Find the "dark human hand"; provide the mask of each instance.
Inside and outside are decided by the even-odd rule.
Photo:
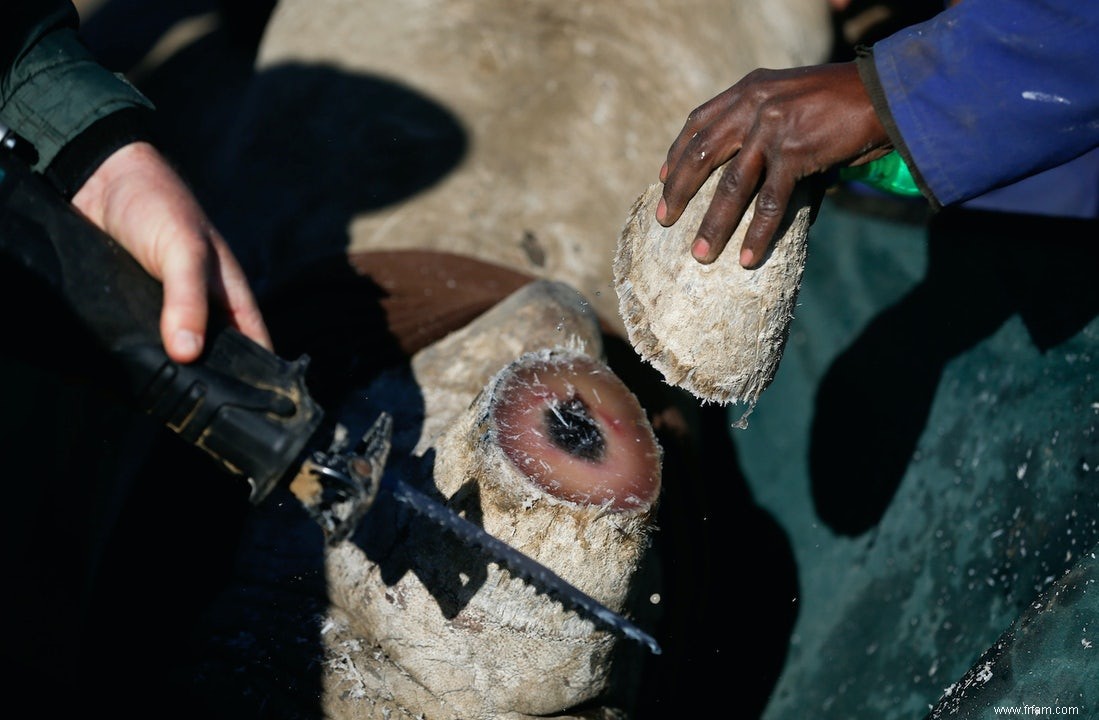
[[[758,69],[690,113],[686,123],[671,146],[659,176],[664,185],[662,198],[656,208],[656,220],[666,227],[675,223],[689,202],[713,172],[725,164],[724,172],[690,249],[697,261],[707,264],[714,262],[720,255],[755,197],[755,212],[739,253],[739,263],[746,268],[756,267],[764,260],[785,214],[797,182],[839,166],[858,165],[879,158],[892,150],[892,143],[877,116],[853,61],[779,70]]]
[[[211,298],[226,308],[229,324],[264,347],[272,349],[271,339],[246,276],[225,240],[215,229],[185,183],[151,144],[136,141],[119,149],[104,161],[73,198],[73,204],[123,247],[164,287],[160,329],[166,352],[175,362],[188,363],[200,357],[204,344]]]

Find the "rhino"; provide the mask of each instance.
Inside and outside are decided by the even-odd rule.
[[[828,9],[818,2],[733,3],[692,0],[686,3],[434,2],[400,3],[284,0],[276,5],[259,44],[253,76],[212,171],[222,189],[216,216],[227,237],[256,239],[234,247],[264,291],[274,331],[293,349],[337,348],[316,358],[319,392],[351,417],[393,411],[396,431],[390,467],[615,610],[652,628],[660,616],[661,572],[653,550],[662,485],[684,473],[667,467],[669,443],[689,444],[693,400],[665,384],[630,351],[614,285],[612,259],[630,207],[652,180],[688,111],[752,68],[820,62],[829,50]],[[254,631],[235,659],[287,645],[285,623],[264,622],[243,595],[275,598],[310,627],[309,655],[267,672],[218,672],[216,662],[203,667],[219,695],[250,686],[254,697],[285,696],[296,668],[313,667],[311,690],[286,702],[334,718],[448,718],[627,717],[634,710],[647,650],[598,626],[480,555],[391,508],[376,507],[354,540],[321,550],[289,500],[271,513],[254,513],[235,586],[220,602],[221,614]],[[552,430],[550,408],[574,400],[605,453],[588,458],[574,446],[535,443]],[[532,425],[526,436],[508,424],[509,413]],[[292,580],[309,566],[309,593]],[[273,564],[271,554],[308,556]]]
[[[309,386],[324,408],[352,424],[389,412],[395,421],[389,471],[533,558],[610,609],[674,645],[664,600],[679,572],[660,554],[661,498],[699,473],[698,400],[667,382],[631,348],[615,287],[613,260],[624,225],[640,194],[653,182],[667,149],[690,110],[757,66],[793,66],[825,60],[832,40],[828,7],[818,0],[561,2],[280,0],[266,23],[247,78],[221,73],[224,89],[209,81],[194,96],[230,105],[215,121],[204,122],[201,102],[188,104],[189,122],[176,138],[206,134],[203,152],[175,152],[208,210],[253,279],[280,355],[310,355]],[[654,659],[651,649],[625,638],[381,497],[352,538],[330,547],[294,499],[281,489],[243,518],[232,570],[203,611],[182,676],[198,711],[217,716],[347,719],[628,718],[640,713]]]

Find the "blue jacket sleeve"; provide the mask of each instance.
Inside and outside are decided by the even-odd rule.
[[[889,133],[934,205],[956,204],[1075,159],[1099,145],[1099,2],[1075,0],[965,0],[926,22],[909,27],[875,44],[860,68]]]

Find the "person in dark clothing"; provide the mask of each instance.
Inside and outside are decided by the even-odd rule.
[[[190,456],[161,458],[158,472],[143,469],[144,458],[157,452],[160,428],[110,391],[114,375],[72,313],[5,252],[2,288],[9,339],[0,358],[0,371],[8,378],[7,411],[0,419],[0,446],[9,478],[22,478],[5,507],[3,557],[9,589],[3,628],[8,694],[48,705],[55,714],[99,706],[117,717],[139,717],[138,707],[169,678],[145,669],[160,663],[132,663],[127,628],[172,617],[177,652],[182,652],[191,614],[199,611],[218,574],[214,559],[231,555],[236,519],[248,505],[245,497],[209,484]],[[155,107],[137,88],[99,62],[82,40],[78,10],[69,0],[14,0],[4,4],[0,28],[0,133],[44,181],[123,247],[164,286],[159,331],[169,357],[182,364],[201,356],[211,311],[223,306],[226,322],[269,350],[273,344],[256,298],[241,265],[180,174],[154,144]],[[169,470],[187,478],[187,490],[168,504],[154,491]],[[75,671],[63,694],[56,693],[55,669],[61,646]],[[134,594],[161,595],[144,621]],[[167,592],[156,588],[169,575],[182,579]],[[201,533],[173,532],[173,528],[193,528],[201,517]],[[22,238],[4,237],[0,245],[18,245]],[[206,494],[206,506],[189,504]]]
[[[102,67],[80,41],[78,11],[69,0],[18,0],[6,6],[4,23],[0,25],[0,122],[34,148],[33,167],[99,227],[125,247],[165,288],[160,330],[167,353],[177,362],[190,362],[200,356],[204,344],[210,297],[226,307],[229,323],[263,346],[271,348],[270,337],[252,290],[238,261],[180,176],[150,141],[148,126],[153,104],[124,78]]]

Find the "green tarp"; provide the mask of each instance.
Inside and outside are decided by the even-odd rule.
[[[932,717],[990,718],[1002,714],[1099,716],[1099,318],[1099,233],[1092,222],[949,210],[928,221],[876,216],[842,196],[827,196],[810,234],[808,260],[791,333],[778,373],[743,429],[729,428],[753,498],[786,531],[797,571],[797,613],[782,672],[764,713],[764,718],[918,719]]]

